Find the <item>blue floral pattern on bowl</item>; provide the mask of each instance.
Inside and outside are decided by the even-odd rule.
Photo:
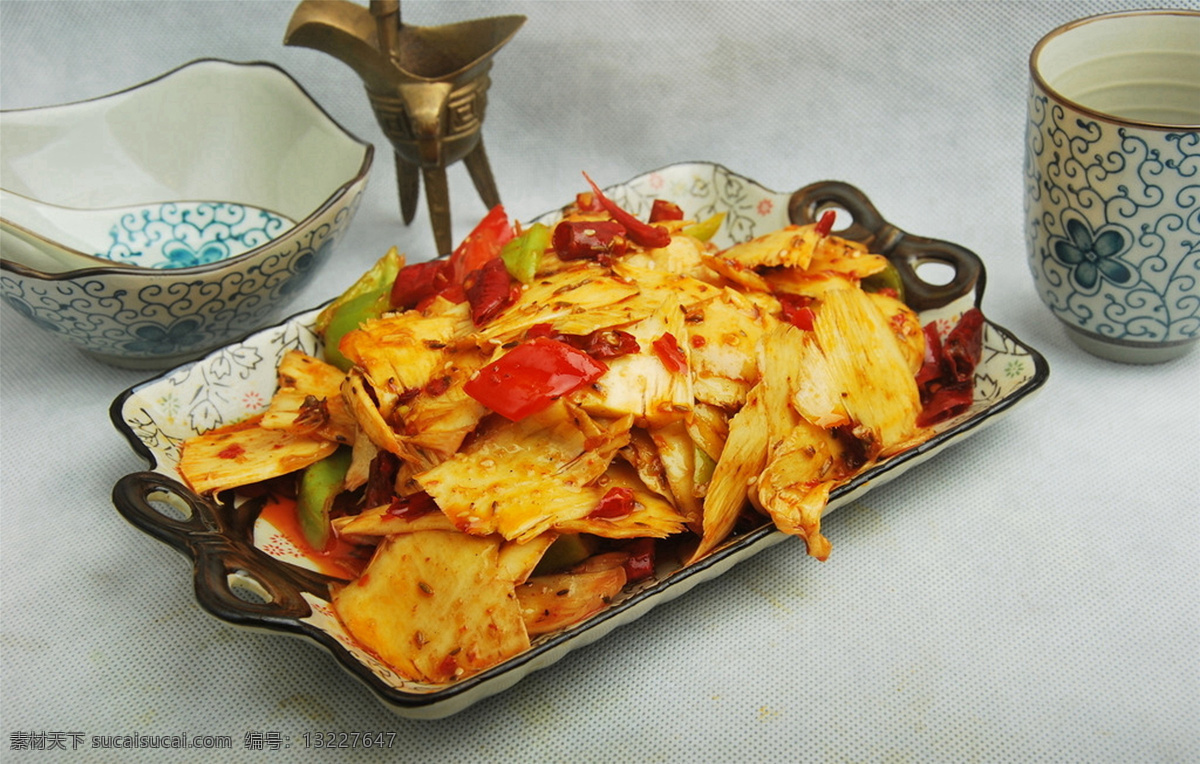
[[[93,253],[98,257],[139,267],[164,269],[190,267],[217,262],[236,256],[268,242],[294,227],[294,222],[281,215],[252,206],[222,202],[166,202],[124,212],[108,232],[109,244],[107,249]]]
[[[0,271],[0,299],[38,327],[60,337],[101,361],[132,368],[160,368],[193,358],[208,349],[231,340],[277,316],[290,295],[307,283],[319,263],[326,261],[354,217],[362,199],[365,176],[355,183],[355,193],[324,214],[323,219],[302,231],[294,229],[282,236],[278,248],[264,250],[237,268],[212,268],[183,281],[147,281],[135,269],[109,269],[104,273],[49,280],[15,271]]]
[[[1135,131],[1064,108],[1031,85],[1025,166],[1027,231],[1029,263],[1041,300],[1071,329],[1090,338],[1134,349],[1184,345],[1200,336],[1200,136],[1194,131]]]

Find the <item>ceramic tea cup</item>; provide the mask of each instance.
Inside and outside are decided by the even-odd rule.
[[[1025,209],[1029,263],[1040,298],[1065,326],[1069,337],[1084,350],[1106,359],[1134,363],[1161,363],[1189,352],[1200,338],[1200,11],[1156,10],[1104,14],[1071,22],[1047,34],[1032,50],[1025,153]]]

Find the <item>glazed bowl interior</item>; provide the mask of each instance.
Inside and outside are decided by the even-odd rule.
[[[182,200],[230,202],[262,208],[298,222],[311,215],[344,185],[363,171],[365,145],[351,138],[311,100],[287,74],[272,65],[205,60],[189,64],[139,86],[96,99],[64,105],[0,112],[0,172],[4,189],[38,203],[79,209],[104,209]]]
[[[1194,129],[1200,122],[1200,13],[1181,10],[1112,13],[1079,20],[1053,31],[1037,45],[1031,59],[1032,72],[1048,90],[1083,109],[1118,120]]]

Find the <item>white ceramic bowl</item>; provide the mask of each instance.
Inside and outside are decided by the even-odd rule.
[[[111,364],[139,368],[165,368],[195,358],[277,318],[291,295],[324,263],[356,213],[373,159],[373,147],[347,132],[326,114],[290,76],[272,64],[198,60],[133,88],[92,100],[57,106],[0,112],[0,169],[4,195],[0,205],[0,299],[34,325]],[[245,214],[258,215],[261,209],[271,224],[248,224]]]

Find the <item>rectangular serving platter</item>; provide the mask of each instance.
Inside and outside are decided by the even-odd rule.
[[[138,528],[184,553],[192,562],[197,600],[205,610],[230,623],[305,638],[323,646],[343,668],[364,684],[392,711],[409,718],[443,718],[510,687],[521,679],[728,570],[732,566],[788,538],[766,520],[756,529],[734,536],[705,559],[684,567],[662,565],[656,575],[628,588],[610,607],[571,627],[535,640],[530,649],[492,668],[452,684],[427,685],[406,680],[353,642],[330,607],[329,581],[267,520],[256,517],[254,500],[234,494],[212,499],[196,495],[185,486],[177,470],[181,444],[192,436],[263,411],[275,390],[278,360],[291,348],[319,355],[319,339],[313,329],[317,307],[129,389],[115,399],[109,411],[114,424],[149,468],[123,477],[114,488],[113,500],[119,512]],[[808,222],[830,206],[853,219],[838,235],[866,242],[897,265],[924,324],[934,321],[945,332],[970,307],[981,307],[985,271],[975,254],[947,242],[907,234],[887,224],[861,192],[840,182],[821,182],[792,193],[774,192],[717,164],[692,162],[663,167],[606,190],[623,207],[643,216],[653,198],[670,198],[696,219],[724,211],[727,216],[716,243],[726,246],[796,222]],[[984,325],[983,355],[976,369],[974,401],[968,410],[938,426],[931,440],[873,466],[833,492],[826,513],[851,502],[992,423],[1043,386],[1050,372],[1044,356],[989,320]],[[916,273],[928,261],[951,267],[956,275],[947,284],[925,284]],[[539,218],[549,222],[559,214],[555,210]]]

